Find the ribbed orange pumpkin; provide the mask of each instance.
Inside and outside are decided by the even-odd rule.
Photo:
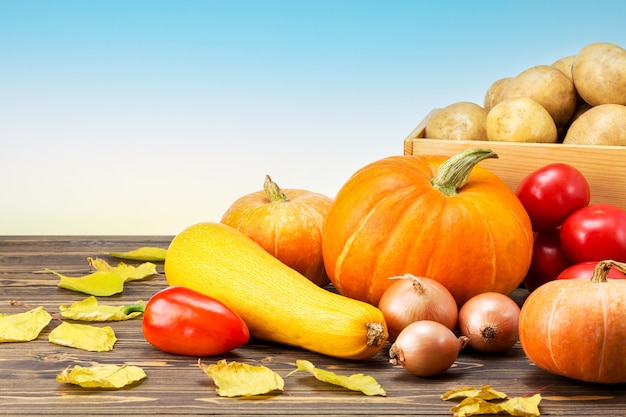
[[[322,228],[333,201],[330,197],[303,189],[282,189],[267,175],[263,190],[244,195],[231,204],[221,219],[221,223],[228,225],[244,233],[275,257],[319,286],[324,286],[329,283],[322,257]]]
[[[626,273],[626,264],[612,261],[603,261],[598,263],[592,278],[579,278],[551,281],[541,286],[531,293],[522,306],[519,321],[519,335],[521,345],[527,357],[540,368],[555,374],[587,382],[604,383],[626,383],[626,309],[626,280],[618,279],[607,279],[609,268],[615,268]]]
[[[410,274],[432,278],[446,286],[460,306],[472,296],[489,291],[509,293],[519,286],[528,270],[532,254],[533,237],[529,217],[519,200],[499,177],[476,164],[483,159],[497,157],[490,149],[471,148],[451,158],[431,155],[419,156],[392,156],[372,163],[360,169],[340,188],[326,221],[323,236],[323,256],[329,278],[341,294],[377,305],[382,293],[393,282],[389,277]]]

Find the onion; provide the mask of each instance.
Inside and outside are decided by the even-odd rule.
[[[385,290],[377,306],[383,314],[388,327],[389,337],[392,342],[404,328],[411,323],[421,320],[431,320],[441,323],[452,331],[456,327],[458,315],[458,308],[454,298],[446,287],[435,280],[423,277],[416,277],[410,274],[389,278],[398,280]]]
[[[390,363],[394,365],[400,364],[405,369],[416,376],[433,376],[442,373],[451,367],[457,358],[459,353],[467,343],[467,338],[463,336],[457,338],[453,331],[442,324],[431,320],[421,320],[410,324],[402,330],[389,350]]]
[[[494,353],[501,352],[510,348],[517,342],[519,336],[518,327],[520,308],[509,296],[495,292],[487,292],[475,296],[470,299],[460,308],[458,321],[460,333],[469,338],[469,346],[478,351],[488,353]]]

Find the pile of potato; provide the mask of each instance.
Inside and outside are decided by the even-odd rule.
[[[592,43],[581,49],[577,55],[564,57],[549,65],[539,65],[529,68],[514,76],[497,80],[486,90],[483,106],[467,101],[454,103],[434,113],[425,126],[425,137],[436,139],[503,141],[510,142],[555,143],[598,145],[626,145],[626,49],[610,43]]]

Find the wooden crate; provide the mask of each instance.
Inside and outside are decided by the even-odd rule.
[[[626,208],[626,146],[600,146],[501,142],[445,140],[424,138],[426,123],[438,109],[434,109],[405,139],[404,144],[404,155],[432,154],[450,156],[470,147],[485,147],[491,149],[498,154],[499,159],[486,159],[479,164],[496,174],[508,185],[511,190],[515,191],[520,181],[529,173],[547,164],[557,162],[570,164],[580,170],[588,181],[591,189],[591,204],[599,203],[610,204]]]

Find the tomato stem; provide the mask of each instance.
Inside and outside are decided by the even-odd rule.
[[[473,168],[481,161],[488,158],[498,158],[498,155],[490,149],[484,148],[470,148],[446,160],[438,169],[435,175],[431,180],[432,186],[448,196],[452,196],[457,195],[458,190],[465,184]]]
[[[127,315],[134,312],[141,312],[141,313],[145,312],[145,304],[143,303],[135,303],[137,304],[128,305],[126,306],[122,309],[123,313]]]
[[[269,175],[266,175],[264,185],[264,190],[267,196],[270,203],[284,202],[288,202],[290,200],[287,196],[274,181],[273,182]]]

